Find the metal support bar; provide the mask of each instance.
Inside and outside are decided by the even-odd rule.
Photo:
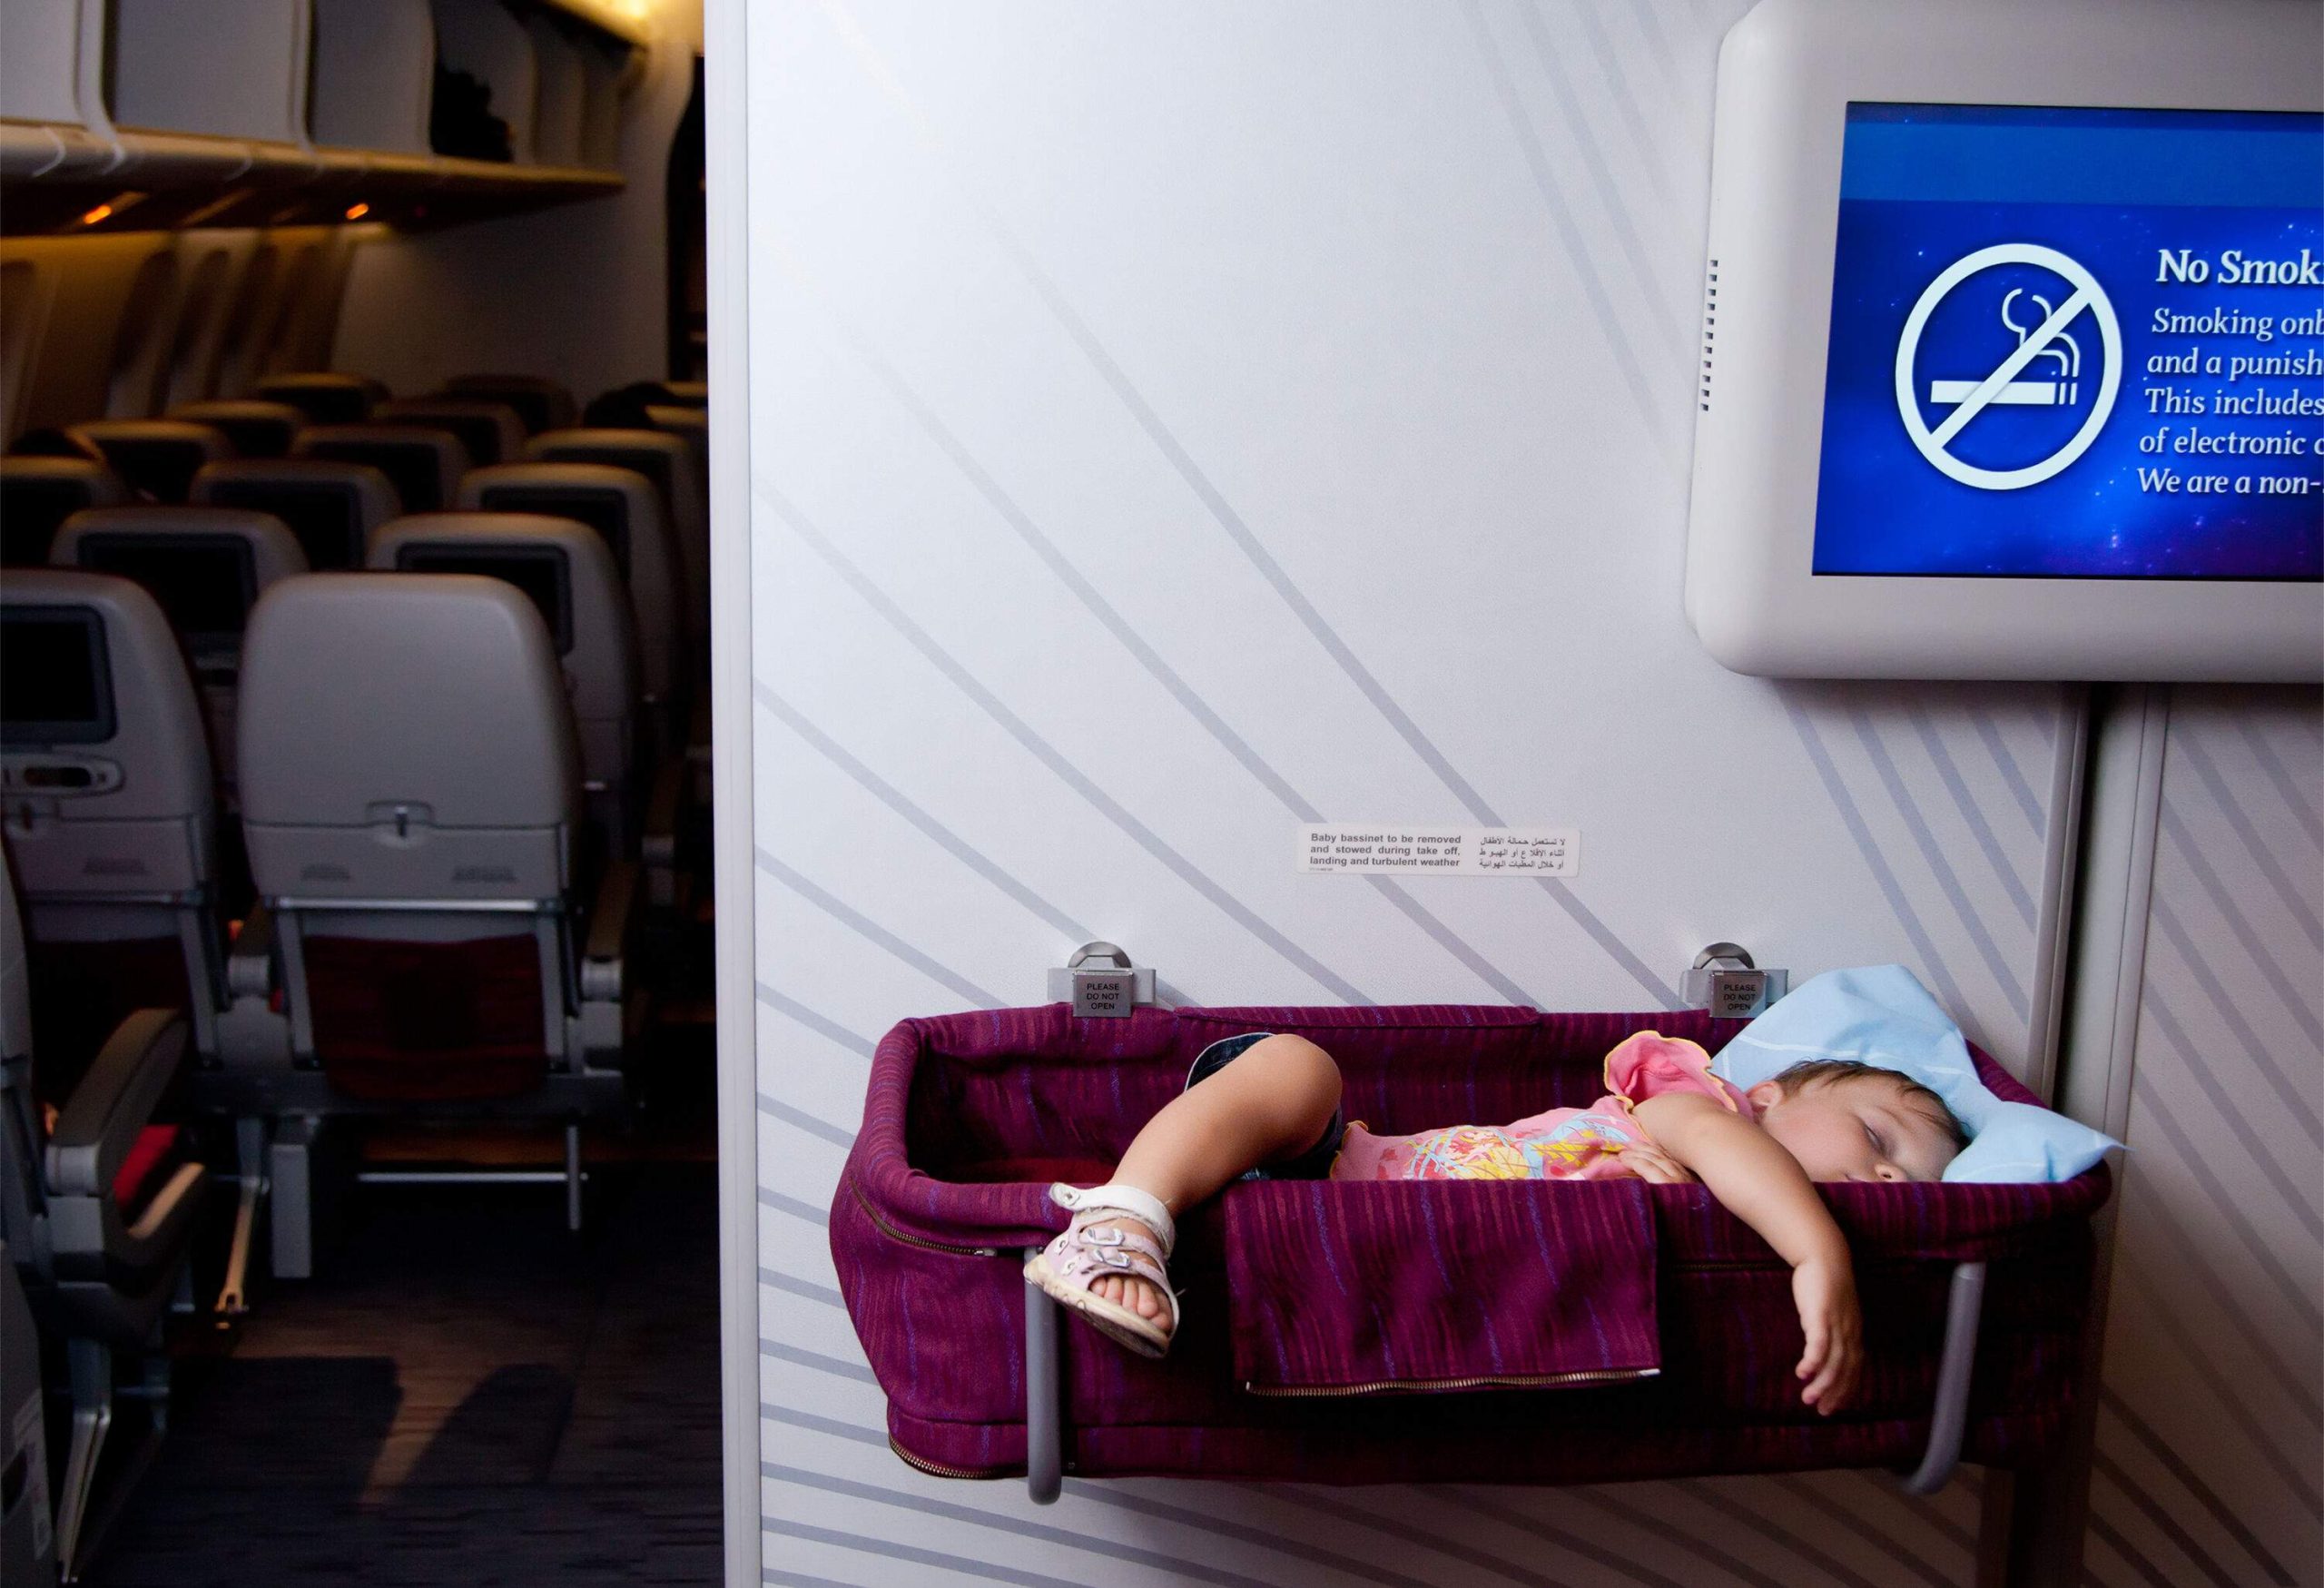
[[[572,1169],[533,1170],[367,1170],[356,1174],[357,1182],[367,1185],[489,1184],[548,1184],[574,1186],[577,1197],[577,1182],[587,1178]]]
[[[113,1413],[113,1360],[111,1351],[99,1341],[74,1337],[67,1342],[73,1409],[70,1444],[57,1502],[56,1556],[64,1582],[78,1581],[83,1528],[87,1518],[99,1457],[111,1426]]]
[[[260,1198],[265,1188],[266,1120],[254,1117],[236,1120],[239,1198],[225,1276],[213,1311],[222,1318],[245,1313],[247,1274]]]
[[[1029,1497],[1037,1504],[1054,1504],[1061,1491],[1061,1389],[1059,1348],[1059,1305],[1041,1289],[1029,1282],[1026,1286],[1026,1374],[1027,1483]]]
[[[581,1130],[578,1123],[568,1123],[565,1129],[565,1146],[567,1224],[569,1232],[578,1233],[582,1227],[582,1195],[585,1178],[581,1167]]]
[[[1904,1490],[1917,1496],[1935,1494],[1949,1483],[1955,1470],[1965,1430],[1968,1400],[1986,1268],[1984,1260],[1960,1262],[1954,1269],[1949,1290],[1945,1331],[1926,1448],[1919,1468],[1903,1479]]]

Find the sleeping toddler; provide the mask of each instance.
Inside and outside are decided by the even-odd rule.
[[[1623,1041],[1605,1060],[1605,1095],[1586,1108],[1560,1108],[1502,1126],[1457,1125],[1405,1136],[1378,1136],[1340,1115],[1341,1075],[1328,1052],[1299,1035],[1255,1033],[1215,1042],[1196,1059],[1185,1090],[1140,1129],[1107,1184],[1087,1190],[1054,1185],[1051,1197],[1075,1213],[1068,1228],[1026,1262],[1027,1279],[1129,1350],[1159,1357],[1177,1326],[1178,1307],[1164,1267],[1174,1241],[1174,1216],[1240,1179],[1423,1179],[1639,1178],[1658,1184],[1700,1182],[1789,1263],[1806,1349],[1796,1368],[1806,1403],[1827,1415],[1849,1402],[1861,1367],[1860,1317],[1847,1244],[1811,1181],[1935,1181],[1967,1140],[1962,1126],[1935,1092],[1896,1071],[1844,1060],[1804,1062],[1743,1091],[1713,1073],[1700,1046],[1646,1031]]]

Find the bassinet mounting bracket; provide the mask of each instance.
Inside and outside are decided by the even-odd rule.
[[[1068,1003],[1074,1015],[1080,1018],[1128,1018],[1136,1007],[1155,1002],[1155,973],[1152,968],[1134,968],[1128,952],[1113,943],[1100,941],[1085,943],[1072,953],[1064,968],[1049,971],[1047,990],[1049,1001]]]
[[[1975,1353],[1986,1265],[1982,1259],[1956,1263],[1949,1285],[1946,1321],[1926,1445],[1918,1467],[1899,1478],[1904,1490],[1917,1496],[1935,1494],[1948,1484],[1957,1466],[1967,1420],[1967,1403]],[[1035,1286],[1026,1285],[1025,1365],[1028,1494],[1036,1504],[1051,1504],[1062,1491],[1063,1396],[1059,1347],[1059,1306]]]

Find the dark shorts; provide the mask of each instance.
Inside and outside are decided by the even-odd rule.
[[[1340,1151],[1346,1129],[1343,1113],[1336,1108],[1323,1134],[1314,1145],[1299,1154],[1247,1170],[1240,1178],[1245,1180],[1292,1179],[1326,1179],[1333,1163]],[[1273,1033],[1260,1031],[1223,1039],[1206,1047],[1196,1059],[1188,1073],[1185,1088],[1190,1089]]]

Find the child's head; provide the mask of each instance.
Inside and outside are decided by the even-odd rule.
[[[1968,1140],[1961,1124],[1936,1093],[1898,1071],[1848,1060],[1816,1060],[1797,1064],[1750,1089],[1747,1094],[1760,1111],[1760,1125],[1797,1159],[1813,1181],[1935,1181]]]

